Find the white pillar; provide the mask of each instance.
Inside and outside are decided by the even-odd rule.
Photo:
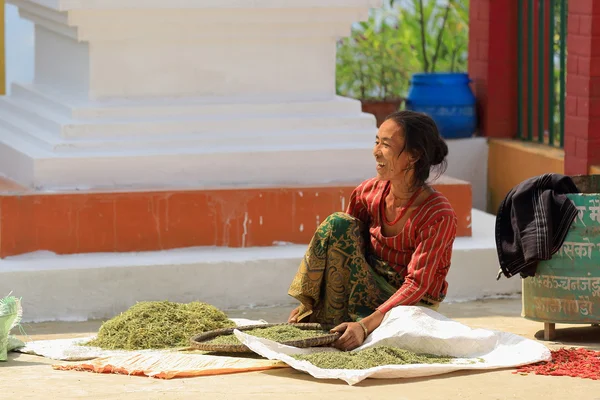
[[[335,42],[350,33],[351,23],[367,19],[368,9],[382,5],[379,0],[7,0],[19,7],[21,16],[35,23],[35,76],[33,84],[14,84],[11,96],[0,100],[0,172],[26,185],[48,187],[115,187],[145,185],[172,185],[311,184],[362,179],[374,174],[369,150],[376,130],[374,116],[362,113],[359,101],[335,96]]]

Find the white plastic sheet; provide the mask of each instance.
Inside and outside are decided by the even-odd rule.
[[[391,379],[396,378],[408,378],[438,375],[460,370],[487,370],[521,366],[551,359],[551,354],[548,348],[540,343],[511,333],[481,329],[473,329],[427,308],[417,307],[396,307],[387,314],[381,324],[356,351],[379,345],[392,346],[420,353],[457,357],[451,364],[423,364],[382,366],[364,370],[320,369],[307,361],[299,361],[289,356],[295,354],[305,354],[317,351],[339,351],[333,348],[319,349],[303,349],[282,345],[269,340],[250,336],[236,329],[235,334],[240,340],[256,353],[269,359],[283,361],[293,368],[306,372],[316,378],[327,379],[342,379],[352,386],[367,378]]]

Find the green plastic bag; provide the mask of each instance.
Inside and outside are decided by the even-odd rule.
[[[0,300],[0,361],[7,361],[7,352],[16,348],[22,347],[23,343],[19,340],[12,336],[8,336],[11,330],[20,323],[22,316],[21,300],[13,296],[8,296]]]
[[[7,348],[7,352],[10,352],[23,347],[25,346],[25,343],[13,335],[8,335]]]

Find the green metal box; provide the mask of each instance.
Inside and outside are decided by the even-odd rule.
[[[568,233],[560,250],[554,254],[551,260],[540,262],[537,267],[536,276],[522,279],[522,316],[528,319],[545,323],[545,340],[554,339],[554,323],[583,324],[598,324],[600,320],[600,175],[572,177],[582,194],[568,194],[568,196],[578,208],[579,212]]]

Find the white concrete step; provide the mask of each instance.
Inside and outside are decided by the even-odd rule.
[[[64,94],[54,92],[53,94],[47,93],[37,89],[33,84],[27,84],[13,83],[11,86],[11,97],[24,100],[36,104],[36,106],[46,109],[57,114],[58,115],[69,118],[74,118],[75,116],[72,112],[73,106],[64,100]]]
[[[194,134],[174,134],[170,136],[156,136],[143,139],[130,137],[124,138],[113,137],[105,139],[62,139],[36,126],[31,125],[26,119],[17,117],[13,114],[5,114],[5,110],[0,108],[0,128],[18,135],[29,142],[46,150],[59,154],[71,154],[81,157],[86,157],[90,155],[101,155],[106,152],[123,151],[145,155],[158,150],[164,153],[174,152],[178,154],[187,152],[191,149],[195,149],[196,154],[211,152],[224,152],[235,147],[242,147],[246,152],[263,151],[267,147],[276,148],[280,146],[300,146],[308,143],[326,147],[332,143],[351,142],[358,140],[364,145],[372,140],[365,135],[364,129],[313,130],[309,132],[298,130],[288,131],[284,134],[264,132],[257,132],[253,134],[246,133],[242,135],[234,134],[226,134],[202,137]]]
[[[7,114],[9,114],[16,118],[22,119],[32,126],[36,126],[40,130],[51,132],[60,138],[59,134],[63,126],[69,124],[69,120],[67,117],[57,114],[46,108],[37,105],[31,102],[11,96],[11,97],[0,98],[0,109]]]
[[[19,120],[25,132],[29,131],[33,135],[39,132],[47,132],[51,136],[65,140],[95,140],[99,142],[115,140],[137,140],[142,146],[145,140],[162,139],[166,142],[175,137],[188,137],[199,141],[208,140],[217,140],[222,137],[226,140],[246,139],[253,140],[253,136],[269,134],[284,140],[295,132],[309,134],[314,132],[326,139],[328,129],[335,132],[346,130],[352,132],[373,128],[374,115],[362,113],[326,114],[285,110],[281,113],[259,114],[250,115],[245,112],[232,111],[228,114],[202,114],[190,116],[114,119],[92,120],[75,120],[54,112],[45,106],[19,97],[12,96],[0,99],[0,110],[3,114],[3,119]]]
[[[50,151],[54,150],[61,141],[60,137],[32,123],[28,120],[20,117],[4,106],[4,99],[0,98],[0,128],[4,133],[0,135],[0,140],[10,145],[12,144],[12,136],[18,136],[23,141],[29,143],[31,147],[35,147],[43,150]]]
[[[38,85],[26,84],[13,84],[11,89],[12,97],[33,103],[57,114],[78,120],[92,121],[105,119],[124,120],[141,120],[149,118],[172,118],[186,116],[190,117],[211,116],[234,117],[265,115],[292,115],[296,114],[311,115],[353,115],[361,112],[361,104],[358,100],[337,96],[333,99],[322,100],[288,101],[284,99],[274,99],[266,98],[261,101],[256,99],[230,98],[217,99],[211,98],[177,98],[167,99],[111,100],[95,101],[72,97],[67,93],[60,93],[51,88]]]
[[[251,146],[229,146],[201,148],[190,147],[185,149],[157,148],[151,150],[125,149],[101,152],[76,152],[52,153],[39,157],[39,147],[32,146],[19,156],[20,162],[33,165],[26,178],[15,164],[8,163],[2,171],[9,177],[17,180],[22,185],[44,189],[111,188],[131,187],[132,183],[139,187],[147,186],[158,187],[166,185],[194,185],[218,187],[244,185],[267,185],[324,184],[330,182],[356,182],[373,176],[374,162],[370,151],[370,140],[321,144],[306,143],[293,146],[255,144]],[[178,175],[169,176],[168,183],[164,183],[166,171],[178,170]]]
[[[197,184],[217,186],[244,184],[270,185],[279,184],[319,184],[334,181],[357,181],[371,176],[373,172],[371,149],[376,130],[374,115],[362,113],[360,101],[340,97],[312,98],[295,97],[293,102],[272,94],[264,97],[237,95],[229,98],[199,97],[104,99],[96,101],[65,91],[60,92],[45,85],[15,85],[13,95],[0,100],[0,144],[7,153],[14,153],[15,162],[6,162],[7,156],[0,157],[1,172],[25,186],[51,188],[108,187]],[[21,137],[23,145],[11,151],[13,137]],[[28,165],[24,171],[16,165]]]
[[[305,129],[293,126],[283,131],[258,130],[254,132],[246,131],[242,134],[233,132],[221,133],[217,135],[210,135],[194,133],[180,133],[174,132],[168,135],[151,135],[147,137],[125,135],[121,136],[109,134],[105,137],[79,138],[60,138],[61,126],[74,127],[65,121],[65,117],[56,114],[29,101],[12,98],[0,99],[0,127],[8,131],[12,131],[33,144],[57,153],[72,153],[85,152],[84,156],[93,153],[118,151],[135,151],[139,154],[145,155],[158,149],[162,151],[169,149],[177,153],[184,152],[188,149],[200,149],[197,153],[226,151],[234,147],[242,146],[248,151],[260,151],[266,146],[274,147],[281,146],[295,146],[308,144],[327,146],[332,143],[351,142],[357,139],[369,143],[372,139],[366,136],[364,128],[345,127],[342,123],[339,127],[327,129]]]
[[[23,299],[25,321],[68,321],[109,318],[126,309],[138,301],[151,300],[168,300],[182,302],[201,300],[223,309],[265,306],[287,305],[296,302],[287,295],[287,290],[306,249],[306,245],[285,245],[262,248],[193,248],[158,252],[85,254],[62,256],[41,252],[0,260],[0,294],[12,293]],[[498,265],[493,235],[495,217],[473,209],[473,237],[456,239],[449,277],[448,301],[463,301],[519,293],[522,285],[519,278],[495,280]]]
[[[167,136],[175,134],[192,134],[207,138],[215,135],[232,134],[239,134],[242,126],[244,134],[251,136],[251,132],[277,133],[284,136],[289,129],[309,131],[314,130],[337,129],[373,129],[373,118],[372,114],[347,115],[331,115],[325,116],[315,115],[287,114],[289,115],[241,116],[219,116],[183,117],[167,119],[153,119],[133,121],[104,120],[100,122],[90,123],[75,121],[61,127],[61,136],[65,138],[91,138],[99,139],[124,137],[142,140],[154,136]]]
[[[121,6],[131,9],[148,8],[164,9],[184,7],[192,9],[211,9],[216,7],[220,7],[228,9],[241,9],[247,12],[255,9],[266,8],[266,9],[275,8],[272,1],[268,0],[255,0],[250,3],[244,0],[223,0],[207,2],[199,2],[192,0],[172,0],[166,5],[159,0],[72,0],[64,5],[64,9],[71,9],[97,10],[112,9]],[[381,7],[381,0],[333,0],[290,0],[280,5],[277,3],[277,8],[291,8],[294,10],[306,15],[306,20],[313,15],[312,8],[338,7],[342,8],[358,7],[362,7],[366,4],[371,8]],[[55,9],[64,4],[51,2],[49,7]],[[290,13],[291,18],[296,14]]]

